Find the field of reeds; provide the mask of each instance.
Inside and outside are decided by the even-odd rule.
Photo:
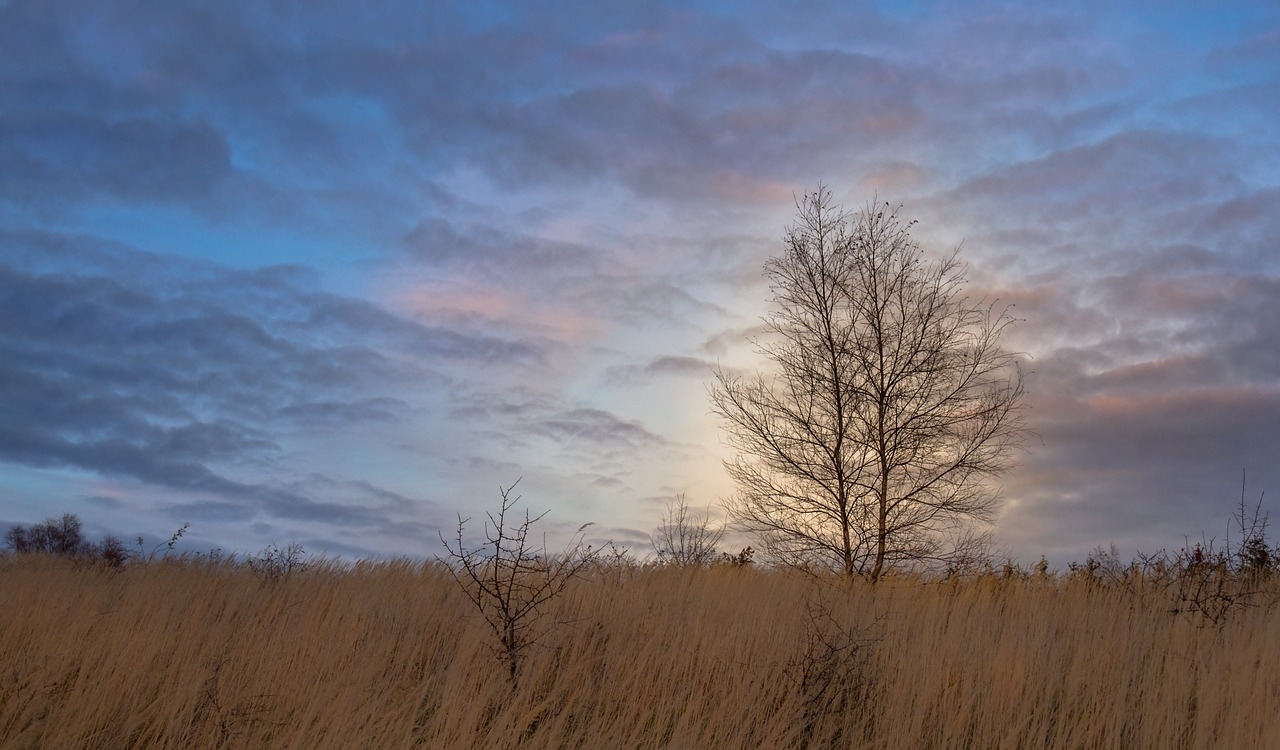
[[[514,683],[494,646],[494,634],[443,564],[406,562],[318,563],[277,576],[235,561],[174,557],[115,568],[44,555],[8,555],[0,563],[0,748],[687,748],[1280,748],[1280,619],[1271,604],[1280,585],[1273,577],[1257,583],[1259,597],[1235,602],[1221,619],[1186,607],[1188,592],[1080,571],[1060,575],[993,572],[947,579],[889,578],[877,584],[727,565],[693,568],[599,565],[573,581],[549,606],[540,641],[528,650]]]

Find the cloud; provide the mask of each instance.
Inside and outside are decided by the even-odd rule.
[[[1116,542],[1125,554],[1200,532],[1219,534],[1230,513],[1232,489],[1241,471],[1248,471],[1253,487],[1266,488],[1275,483],[1274,427],[1280,403],[1276,377],[1280,340],[1270,322],[1280,310],[1280,276],[1242,272],[1231,253],[1186,246],[1131,256],[1119,264],[1127,269],[1102,278],[1093,290],[1069,277],[1060,278],[1058,293],[1042,295],[1050,304],[1029,304],[1019,312],[1038,320],[1037,331],[1060,331],[1058,347],[1042,338],[1032,365],[1030,422],[1040,436],[1006,487],[1013,504],[1001,524],[1002,534],[1031,555],[1033,537],[1043,547],[1055,528],[1056,540],[1039,554],[1053,554]],[[1034,331],[1022,341],[1036,341]]]
[[[619,181],[639,195],[704,203],[749,197],[740,182],[766,181],[801,185],[823,170],[822,159],[835,146],[875,139],[891,142],[916,127],[920,115],[893,67],[871,56],[835,51],[780,52],[757,46],[744,58],[714,61],[699,74],[600,84],[584,83],[565,93],[538,97],[505,110],[496,124],[494,141],[476,163],[503,185],[567,181]],[[777,191],[764,191],[759,196],[770,202],[778,197]],[[626,56],[630,50],[618,47],[612,54]]]
[[[587,247],[574,243],[550,241],[506,232],[490,224],[471,223],[459,228],[443,217],[433,216],[421,221],[405,238],[406,248],[413,258],[436,267],[446,267],[487,277],[508,277],[512,274],[539,273],[552,276],[557,271],[571,270],[579,274],[596,273],[604,259]]]
[[[581,442],[624,449],[632,449],[662,445],[666,442],[663,438],[649,431],[637,422],[621,420],[606,411],[589,408],[577,408],[536,418],[527,423],[527,428],[531,433],[545,437],[559,443],[577,443]]]
[[[558,351],[602,339],[614,328],[634,326],[638,322],[662,321],[664,325],[687,326],[688,319],[720,309],[703,295],[690,292],[690,281],[702,281],[706,273],[698,257],[674,257],[670,268],[657,274],[629,245],[620,247],[616,241],[574,242],[541,238],[497,221],[452,221],[437,217],[423,221],[404,238],[404,255],[389,278],[387,297],[422,321],[447,325],[472,324],[486,326],[518,340],[533,340]]]
[[[334,426],[354,424],[365,422],[397,422],[409,406],[404,400],[384,397],[363,399],[353,403],[329,401],[297,402],[276,410],[277,416],[285,418],[305,426]]]
[[[23,202],[44,204],[101,194],[114,200],[187,201],[208,196],[218,181],[231,173],[229,148],[225,136],[207,122],[175,122],[138,118],[106,122],[68,114],[47,114],[24,117],[0,118],[0,171],[4,193]]]
[[[607,410],[566,403],[556,394],[522,389],[480,392],[460,401],[454,415],[479,423],[489,424],[516,438],[542,438],[562,446],[569,446],[586,454],[607,456],[667,446],[668,441],[644,427],[640,421],[622,419]]]
[[[365,425],[394,424],[417,417],[403,394],[424,382],[448,383],[441,371],[496,361],[537,360],[535,348],[486,335],[418,325],[367,303],[316,291],[311,274],[286,268],[243,272],[91,240],[47,234],[8,233],[2,237],[8,261],[0,264],[0,390],[0,460],[27,466],[72,468],[206,497],[198,504],[221,521],[259,517],[323,521],[364,529],[389,522],[382,506],[404,513],[408,499],[363,480],[342,487],[359,489],[341,502],[315,498],[334,494],[334,485],[291,488],[282,482],[297,469],[288,462],[306,428],[350,431]],[[192,515],[186,504],[172,507],[172,513]]]
[[[1079,550],[1116,542],[1126,556],[1139,550],[1153,552],[1153,544],[1170,544],[1186,535],[1221,535],[1230,516],[1242,471],[1247,471],[1254,491],[1271,486],[1277,478],[1274,472],[1273,426],[1280,413],[1280,392],[1274,388],[1196,389],[1177,392],[1087,398],[1035,418],[1043,443],[1033,447],[1022,468],[1005,487],[1013,502],[1001,524],[1003,538],[1016,541],[1024,555],[1033,552],[1028,542],[1033,538],[1042,555],[1079,555]]]
[[[1126,131],[1099,141],[1055,151],[1044,157],[1008,165],[964,184],[944,196],[949,205],[975,208],[982,226],[993,219],[1025,221],[1061,229],[1083,224],[1088,234],[1123,229],[1122,239],[1131,241],[1143,231],[1134,225],[1153,214],[1177,216],[1176,212],[1194,202],[1230,198],[1241,185],[1230,169],[1229,143],[1201,135],[1156,131]],[[1162,226],[1153,228],[1163,238]],[[1054,200],[1042,200],[1044,195],[1052,195]]]
[[[710,373],[714,363],[694,357],[675,355],[664,355],[652,359],[643,365],[625,365],[611,366],[606,372],[606,377],[609,381],[621,385],[641,383],[665,376],[688,377],[705,380]]]

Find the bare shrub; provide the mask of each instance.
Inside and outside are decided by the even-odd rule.
[[[839,717],[851,712],[866,711],[874,691],[874,674],[871,664],[871,657],[878,638],[873,628],[856,629],[843,625],[820,599],[812,597],[807,601],[802,639],[798,653],[787,663],[784,674],[793,685],[801,700],[801,721],[806,741],[821,739],[829,742],[848,738],[834,737],[814,737],[819,725],[826,717]]]
[[[456,536],[452,543],[441,536],[447,554],[444,560],[455,580],[489,627],[496,641],[494,653],[505,665],[512,688],[517,686],[520,665],[529,649],[541,642],[557,623],[548,621],[547,605],[557,599],[571,582],[593,566],[598,555],[583,540],[583,533],[589,524],[579,527],[568,548],[558,556],[547,555],[544,542],[538,547],[530,538],[531,528],[547,514],[531,517],[526,508],[522,521],[516,521],[515,507],[522,497],[511,495],[518,481],[506,488],[499,488],[501,504],[497,514],[487,513],[484,544],[478,548],[468,548],[464,540],[465,519],[459,517]]]
[[[628,548],[620,546],[610,541],[591,554],[590,570],[594,578],[616,582],[633,579],[646,569],[646,565]]]
[[[1234,542],[1229,535],[1219,548],[1215,539],[1202,537],[1200,543],[1188,544],[1171,559],[1158,559],[1148,565],[1150,574],[1164,574],[1159,578],[1172,600],[1172,611],[1189,617],[1198,624],[1221,626],[1236,613],[1247,608],[1273,606],[1277,601],[1274,587],[1267,585],[1277,571],[1280,549],[1270,547],[1267,540],[1268,517],[1262,512],[1263,493],[1251,509],[1247,505],[1245,480],[1242,476],[1240,503],[1232,519],[1239,537]]]
[[[131,559],[131,555],[121,540],[113,535],[107,535],[96,547],[94,555],[100,562],[111,568],[121,568]]]
[[[276,581],[305,570],[308,566],[304,559],[305,551],[301,545],[296,542],[291,542],[284,548],[280,548],[273,544],[269,545],[260,552],[257,558],[249,559],[246,564],[265,581]]]
[[[1186,541],[1182,549],[1172,555],[1163,550],[1154,554],[1139,553],[1129,564],[1123,563],[1114,547],[1109,551],[1098,549],[1091,553],[1083,564],[1071,563],[1069,577],[1118,588],[1140,597],[1159,596],[1173,614],[1185,616],[1197,625],[1220,627],[1242,610],[1257,607],[1269,607],[1277,603],[1277,593],[1272,581],[1280,568],[1280,548],[1271,547],[1267,539],[1268,516],[1262,511],[1263,496],[1250,508],[1246,500],[1245,487],[1242,480],[1240,504],[1231,519],[1238,536],[1234,541],[1231,534],[1220,544],[1216,539],[1204,536],[1197,542]]]
[[[715,562],[719,553],[717,547],[724,535],[724,526],[714,527],[707,516],[691,511],[682,492],[669,504],[658,525],[651,535],[651,543],[659,563],[677,566],[704,566]]]

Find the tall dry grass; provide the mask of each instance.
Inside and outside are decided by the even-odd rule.
[[[272,581],[241,565],[174,560],[132,565],[114,572],[42,556],[12,556],[0,562],[0,739],[2,748],[807,748],[1280,748],[1280,620],[1270,608],[1241,608],[1221,627],[1201,627],[1191,618],[1169,613],[1168,601],[1082,580],[981,578],[949,584],[902,578],[869,585],[747,569],[607,569],[574,583],[558,604],[559,625],[525,663],[514,690],[487,640],[489,634],[445,570],[407,562],[322,565]]]

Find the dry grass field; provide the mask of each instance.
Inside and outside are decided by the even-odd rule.
[[[10,555],[0,565],[0,748],[629,748],[707,750],[726,748],[1280,748],[1280,620],[1271,606],[1236,607],[1221,625],[1170,611],[1170,597],[1076,576],[983,576],[944,582],[899,577],[876,585],[725,566],[702,569],[610,567],[573,582],[555,604],[550,630],[524,661],[515,687],[492,649],[492,634],[447,571],[435,563],[316,564],[273,581],[242,564],[176,558],[111,570],[44,555]]]

